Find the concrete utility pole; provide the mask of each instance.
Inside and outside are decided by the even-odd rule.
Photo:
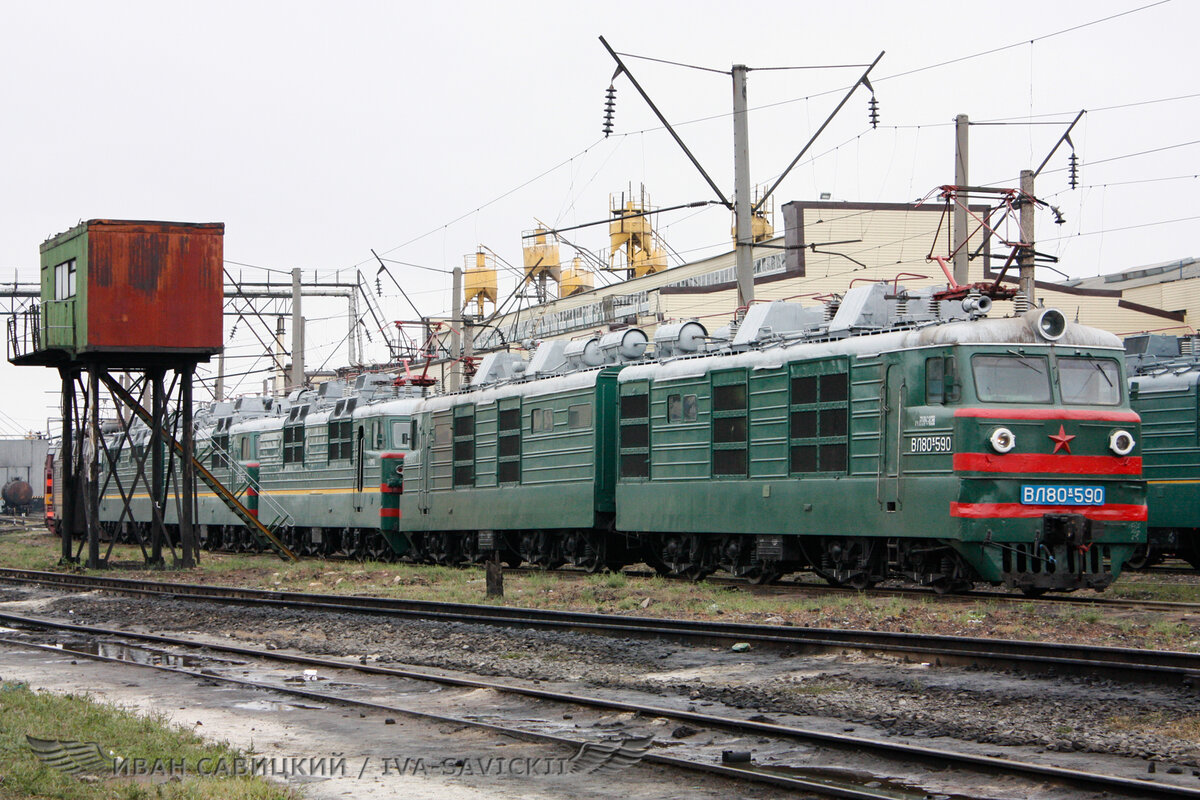
[[[954,244],[953,274],[956,282],[961,285],[969,283],[969,274],[968,251],[965,243],[969,234],[968,229],[968,217],[966,205],[970,202],[969,196],[964,192],[959,195],[953,214]],[[964,187],[969,186],[968,157],[968,138],[969,122],[967,114],[960,114],[956,118],[955,179],[955,186]]]
[[[218,354],[218,367],[214,395],[214,399],[219,402],[224,399],[224,388],[225,360],[224,347]]]
[[[462,352],[462,321],[463,273],[461,267],[455,267],[452,271],[452,303],[450,345],[450,354],[454,361],[451,366],[449,382],[449,390],[453,392],[461,388],[462,369],[463,365],[460,359]]]
[[[1019,259],[1019,290],[1029,301],[1031,305],[1036,305],[1035,292],[1035,258],[1034,254],[1035,232],[1034,172],[1030,170],[1022,170],[1020,174],[1020,190],[1022,194],[1020,210],[1021,253]]]
[[[738,308],[746,308],[754,299],[754,284],[752,248],[753,240],[751,217],[747,99],[747,66],[732,65],[734,140],[734,175],[735,179],[734,208],[736,242],[735,246],[737,293]]]
[[[284,355],[285,317],[281,314],[277,319],[275,342],[276,357],[275,361],[277,368],[275,375],[276,386],[275,391],[276,394],[286,394],[288,389],[287,382],[287,374],[284,368]]]
[[[351,294],[349,298],[348,307],[348,321],[349,327],[347,339],[348,351],[348,364],[352,366],[357,363],[356,350],[356,341],[358,313],[357,310],[357,294]]]
[[[292,363],[290,388],[294,389],[301,388],[304,383],[304,375],[303,330],[301,304],[301,272],[300,268],[293,268],[292,273]]]

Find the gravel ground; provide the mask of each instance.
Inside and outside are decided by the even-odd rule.
[[[1050,751],[1072,751],[1146,758],[1189,767],[1200,765],[1195,691],[1172,687],[1134,686],[1077,677],[1041,677],[922,665],[862,656],[805,656],[764,649],[741,653],[662,642],[557,631],[512,630],[483,625],[398,620],[319,612],[291,613],[274,609],[157,600],[153,602],[91,594],[48,598],[37,609],[87,623],[233,638],[272,649],[290,648],[316,654],[341,656],[615,690],[639,690],[666,697],[686,697],[698,706],[719,703],[767,714],[789,712],[844,721],[847,730],[869,728],[905,737],[947,736],[986,744],[1035,746]]]

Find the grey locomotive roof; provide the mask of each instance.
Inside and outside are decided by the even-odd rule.
[[[1140,394],[1189,390],[1200,381],[1200,361],[1189,364],[1175,364],[1149,368],[1130,377],[1131,383],[1136,383]]]
[[[915,329],[863,335],[822,342],[787,343],[738,354],[711,354],[627,367],[620,374],[620,382],[649,378],[660,380],[700,376],[713,369],[744,367],[755,369],[777,368],[787,362],[840,355],[869,355],[950,344],[1009,344],[1051,346],[1071,346],[1123,350],[1119,337],[1107,332],[1069,322],[1062,337],[1054,342],[1047,342],[1035,333],[1031,324],[1035,311],[1021,317],[950,322]]]

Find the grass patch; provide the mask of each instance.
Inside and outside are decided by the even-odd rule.
[[[297,800],[301,796],[292,790],[261,778],[185,777],[181,780],[154,785],[134,779],[106,776],[100,773],[82,780],[41,762],[32,752],[25,738],[27,734],[41,739],[100,743],[103,754],[113,753],[124,758],[181,759],[192,769],[203,758],[231,760],[242,755],[226,744],[208,744],[192,732],[169,725],[164,717],[142,715],[82,696],[30,691],[23,683],[0,683],[0,773],[5,777],[0,786],[0,798],[55,798],[61,800],[226,800]]]
[[[1123,733],[1149,733],[1169,736],[1195,744],[1200,744],[1200,716],[1186,716],[1170,718],[1163,712],[1151,712],[1135,716],[1117,716],[1107,720],[1107,725],[1110,729]]]

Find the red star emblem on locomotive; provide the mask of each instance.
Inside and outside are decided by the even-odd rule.
[[[1060,449],[1065,448],[1067,454],[1071,454],[1070,443],[1077,436],[1066,434],[1064,426],[1060,423],[1060,431],[1056,434],[1049,434],[1049,438],[1055,442],[1053,453],[1058,453]]]

